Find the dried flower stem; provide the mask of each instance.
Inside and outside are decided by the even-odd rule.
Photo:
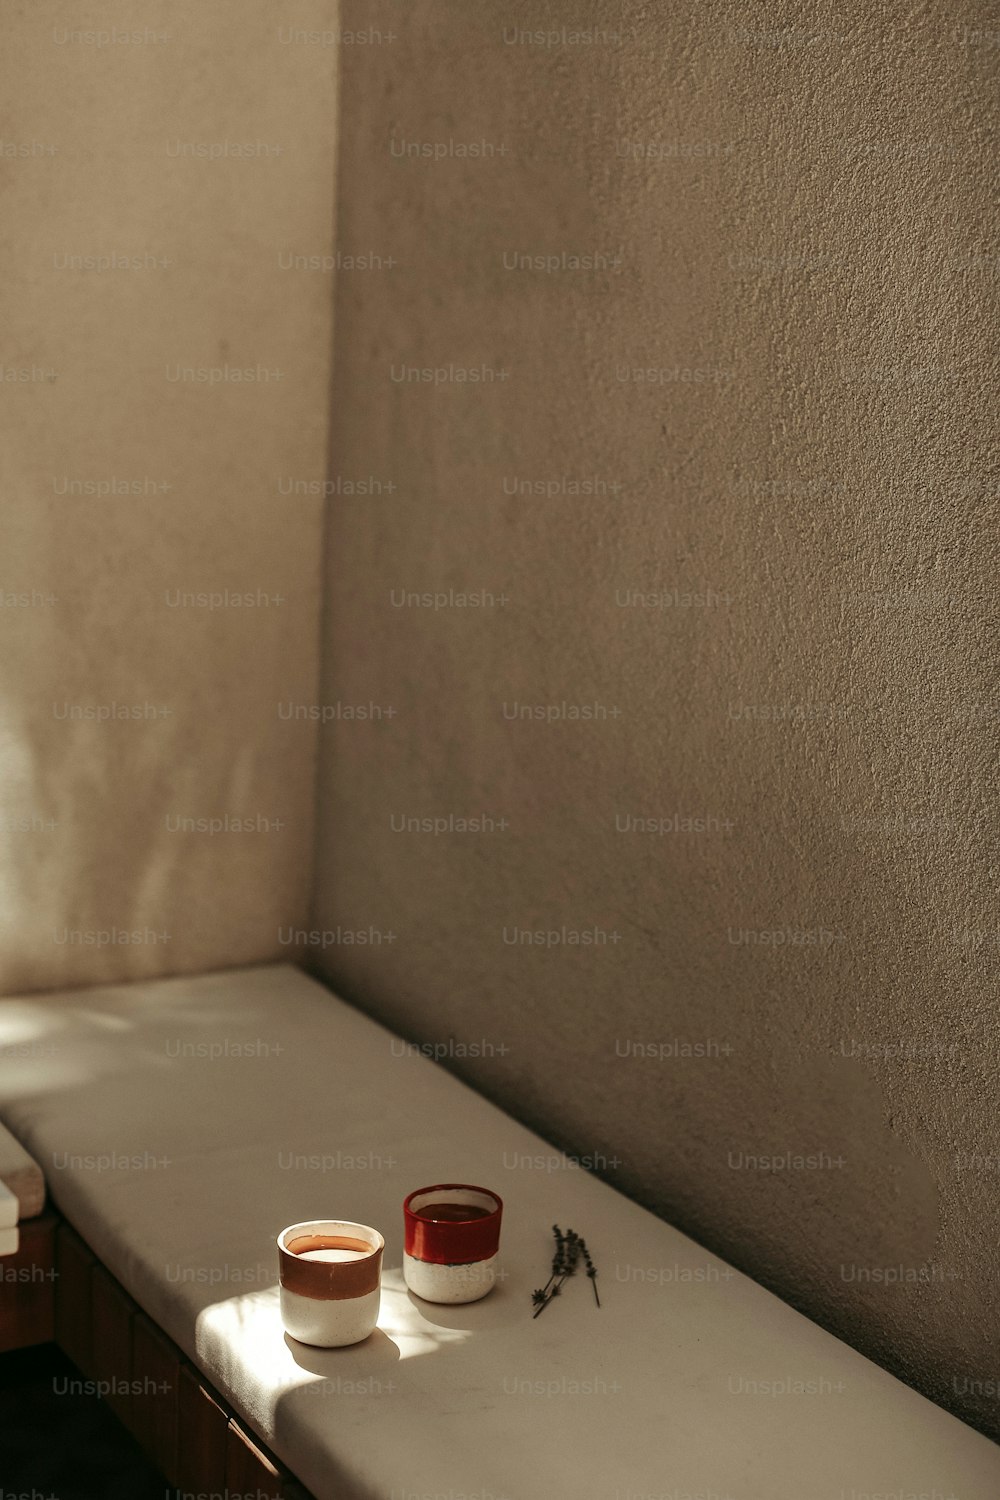
[[[581,1238],[579,1241],[580,1250],[584,1260],[586,1268],[586,1275],[591,1281],[596,1304],[599,1308],[601,1305],[596,1283],[597,1273],[591,1258],[585,1241]]]
[[[592,1284],[596,1303],[600,1307],[596,1284],[596,1272],[585,1241],[570,1228],[563,1234],[558,1225],[553,1225],[556,1247],[552,1262],[552,1272],[545,1286],[532,1292],[532,1302],[535,1307],[534,1318],[538,1316],[555,1296],[559,1295],[566,1280],[574,1274],[582,1257],[586,1268],[586,1273]]]

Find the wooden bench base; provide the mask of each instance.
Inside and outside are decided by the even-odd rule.
[[[19,1250],[13,1255],[0,1257],[0,1354],[54,1339],[56,1288],[55,1247],[58,1220],[55,1214],[47,1213],[21,1223]]]
[[[54,1340],[119,1417],[171,1485],[186,1493],[254,1494],[260,1500],[310,1500],[307,1493],[236,1416],[170,1339],[150,1320],[68,1224],[52,1212],[21,1223],[21,1242],[17,1255],[0,1258],[0,1353]]]

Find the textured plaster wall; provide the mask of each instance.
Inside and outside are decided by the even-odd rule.
[[[322,45],[282,43],[278,26],[292,19],[304,29],[328,26],[335,4],[300,0],[293,18],[260,0],[182,6],[151,0],[140,8],[34,0],[5,6],[0,161],[3,184],[3,504],[0,532],[0,989],[15,991],[215,967],[284,954],[278,928],[302,917],[310,872],[316,725],[279,717],[278,703],[311,701],[317,677],[321,498],[281,493],[291,480],[322,482],[325,467],[332,305],[330,274],[281,269],[279,255],[332,252],[336,54]],[[251,832],[174,832],[178,819],[226,819],[250,820]],[[183,596],[214,595],[225,603],[185,603]],[[70,487],[127,484],[126,493]],[[237,383],[227,368],[261,377]],[[190,381],[183,369],[219,372]]]
[[[333,477],[374,491],[335,497],[329,522],[323,701],[333,715],[322,753],[317,964],[344,992],[413,1038],[486,1053],[452,1062],[464,1076],[886,1366],[996,1435],[997,1339],[996,714],[994,377],[995,243],[988,220],[995,57],[979,10],[964,5],[596,6],[348,3],[342,23],[396,34],[344,56],[339,251],[384,262],[338,275]],[[495,819],[488,831],[393,831],[401,818]],[[506,268],[515,255],[606,257],[590,268]],[[406,603],[401,592],[444,594],[445,607]],[[561,705],[597,705],[597,718],[563,719]],[[575,44],[562,26],[612,33]],[[554,931],[551,947],[520,935]]]

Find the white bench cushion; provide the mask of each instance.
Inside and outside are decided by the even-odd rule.
[[[133,1296],[320,1500],[424,1494],[518,1500],[708,1495],[744,1500],[838,1500],[843,1494],[937,1492],[967,1500],[995,1500],[1000,1491],[1000,1449],[583,1170],[551,1166],[552,1148],[425,1058],[395,1056],[390,1034],[295,970],[284,966],[0,1001],[0,1113],[44,1169],[54,1201]],[[380,1331],[360,1347],[320,1352],[286,1342],[277,1315],[275,1236],[284,1225],[323,1215],[366,1222],[381,1228],[387,1240]],[[457,1308],[418,1303],[401,1286],[402,1198],[412,1187],[451,1179],[494,1187],[506,1201],[501,1254],[507,1277],[484,1302]],[[546,1279],[552,1221],[585,1233],[599,1269],[603,1307],[597,1311],[585,1279],[533,1321],[529,1293]],[[45,1041],[33,1058],[24,1040]]]
[[[45,1180],[41,1170],[11,1133],[0,1124],[0,1184],[16,1199],[16,1211],[12,1223],[31,1218],[41,1213],[45,1202]],[[4,1209],[0,1207],[0,1225],[7,1228],[8,1218]],[[0,1029],[0,1043],[4,1039]]]

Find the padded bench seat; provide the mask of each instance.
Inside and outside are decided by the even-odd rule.
[[[852,1495],[926,1493],[989,1500],[1000,1496],[1000,1449],[607,1185],[564,1162],[552,1148],[426,1058],[407,1054],[390,1034],[292,967],[277,966],[0,1001],[0,1117],[43,1168],[52,1200],[134,1298],[319,1500],[402,1500],[414,1494],[483,1500],[581,1500],[697,1495],[744,1500],[836,1500]],[[328,1352],[295,1345],[283,1335],[278,1314],[275,1237],[284,1225],[323,1215],[379,1226],[387,1240],[380,1329],[363,1345]],[[412,1299],[402,1284],[402,1198],[414,1186],[461,1179],[496,1188],[505,1201],[501,1283],[485,1301],[463,1307],[438,1307]],[[529,1296],[546,1279],[552,1221],[585,1233],[600,1274],[601,1310],[583,1278],[534,1321]]]
[[[0,1125],[0,1183],[17,1201],[17,1217],[18,1221],[32,1219],[42,1212],[45,1199],[45,1181],[41,1170],[11,1133]]]

